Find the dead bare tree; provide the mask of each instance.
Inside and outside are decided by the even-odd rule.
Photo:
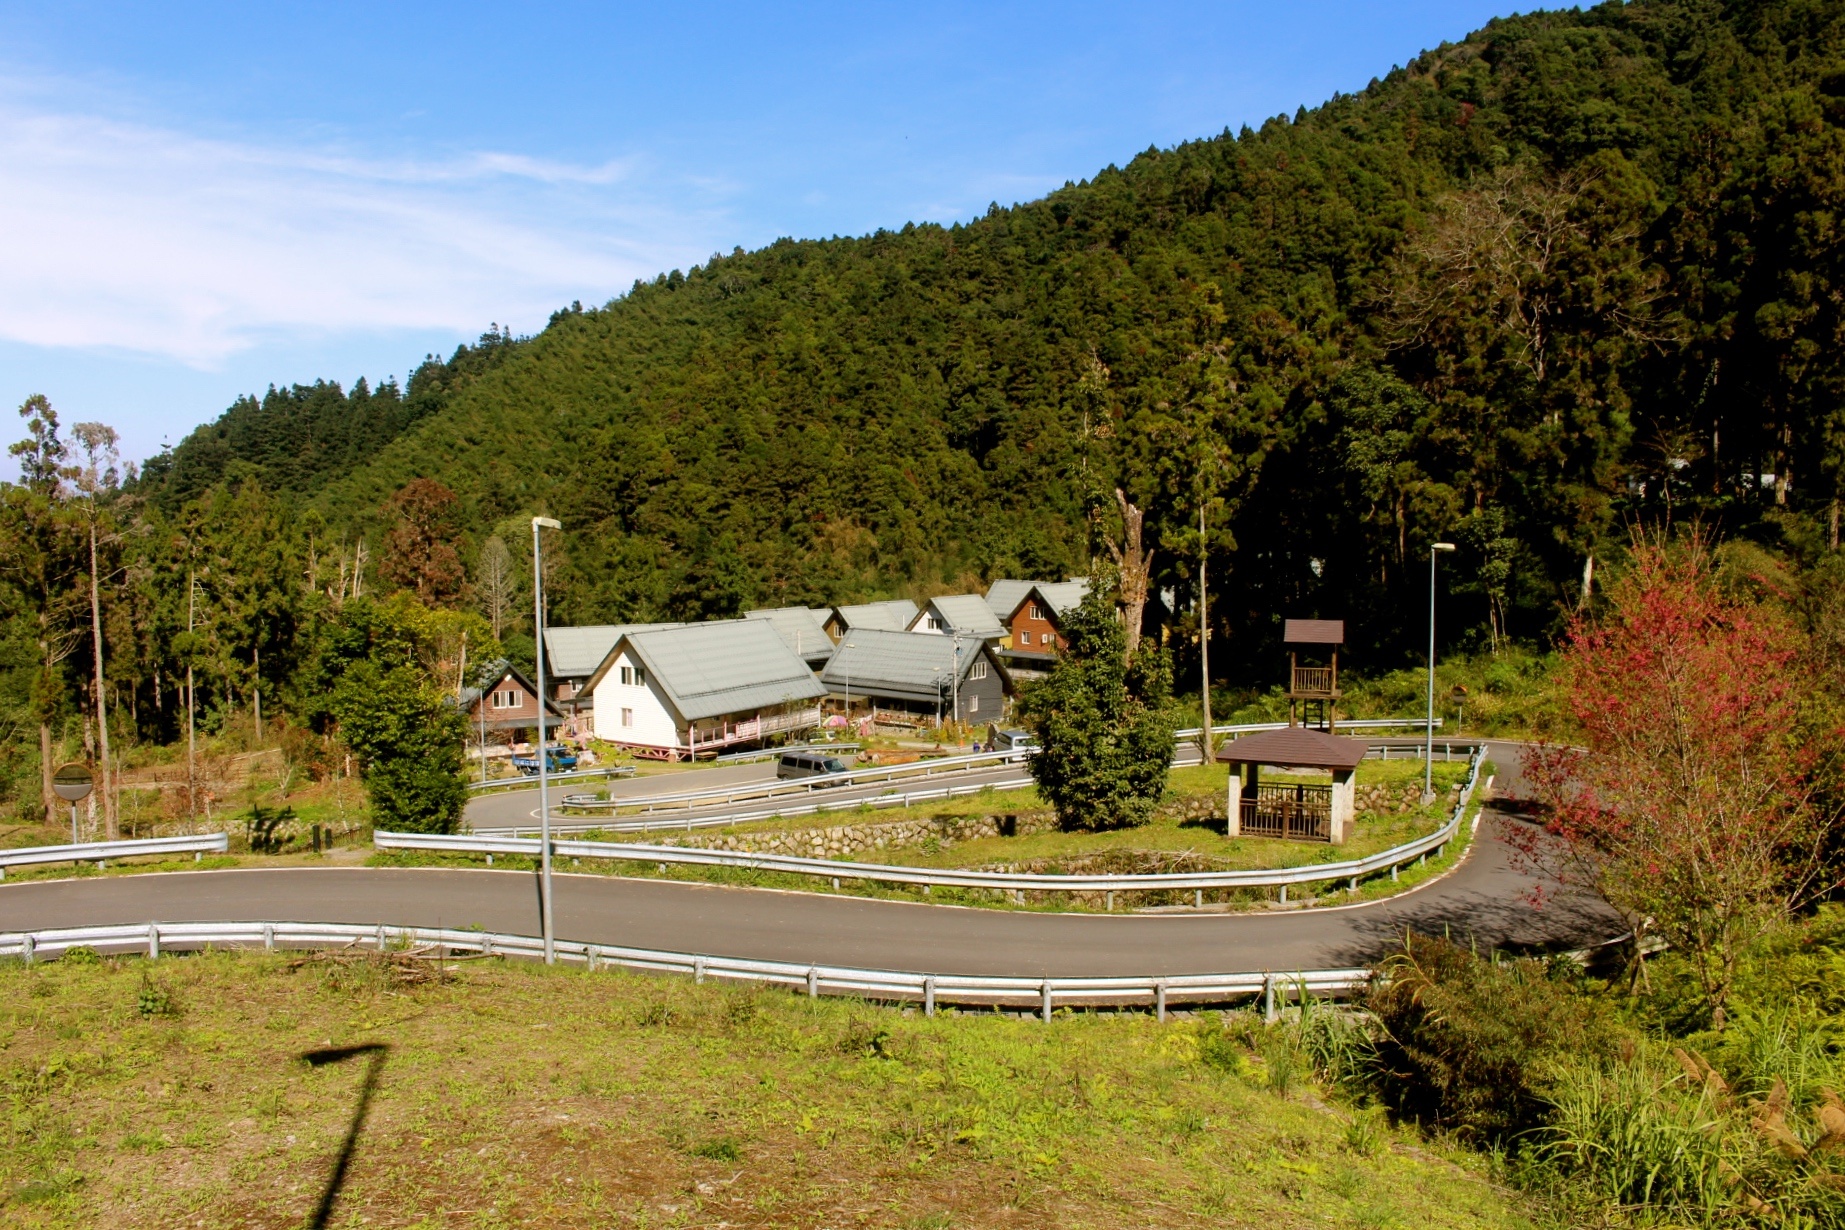
[[[1110,538],[1106,543],[1114,560],[1119,578],[1119,599],[1125,626],[1127,659],[1131,660],[1137,652],[1153,566],[1154,553],[1143,545],[1144,511],[1129,500],[1122,488],[1116,487],[1115,494],[1122,521],[1122,537],[1119,543]]]

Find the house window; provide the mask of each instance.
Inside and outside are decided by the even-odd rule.
[[[491,706],[495,709],[512,709],[521,707],[521,694],[515,690],[497,690],[492,693]]]
[[[622,685],[631,685],[632,681],[632,672],[630,667],[626,666],[619,667],[619,678]]]
[[[926,617],[926,622],[927,626],[930,631],[940,631],[943,625],[938,616],[931,614]]]
[[[621,725],[624,727],[632,727],[634,724],[634,710],[631,708],[623,708],[621,711]]]
[[[970,681],[983,679],[987,677],[987,662],[982,658],[974,662],[970,668],[968,677]]]
[[[1030,631],[1020,631],[1019,638],[1021,645],[1028,646],[1032,644],[1032,637]]]
[[[634,680],[635,686],[644,686],[648,683],[644,668],[637,666],[633,668]]]
[[[1029,618],[1038,621],[1046,621],[1046,616],[1043,609],[1039,604],[1034,602],[1030,604],[1029,613]]]
[[[969,713],[977,713],[979,708],[979,699],[978,695],[970,695],[967,708]]]
[[[1057,642],[1055,634],[1047,632],[1043,636],[1043,642],[1046,647],[1054,648]]]

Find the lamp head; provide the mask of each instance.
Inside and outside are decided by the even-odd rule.
[[[1452,552],[1458,549],[1455,544],[1444,542],[1437,542],[1432,544],[1431,551],[1448,552]]]
[[[562,530],[561,522],[555,519],[547,517],[533,517],[532,522],[534,528],[545,528]]]

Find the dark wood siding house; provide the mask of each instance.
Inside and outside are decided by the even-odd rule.
[[[539,711],[536,684],[516,668],[501,662],[485,676],[492,681],[479,688],[463,688],[459,699],[468,719],[471,734],[478,738],[483,729],[489,737],[498,735],[511,742],[529,742],[536,738]],[[545,722],[548,739],[563,732],[568,716],[561,706],[554,702],[547,704]]]

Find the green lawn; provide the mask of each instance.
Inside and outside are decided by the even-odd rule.
[[[316,1203],[349,1120],[362,1074],[356,1062],[313,1068],[297,1057],[315,1048],[384,1041],[391,1049],[332,1224],[390,1227],[1131,1227],[1150,1226],[1521,1227],[1519,1200],[1488,1182],[1479,1163],[1334,1103],[1306,1083],[1286,1029],[1209,1016],[1160,1024],[1143,1015],[1063,1015],[1050,1024],[985,1012],[935,1017],[764,989],[480,961],[461,964],[448,982],[407,983],[376,958],[346,966],[257,953],[0,966],[0,1060],[10,1113],[0,1124],[0,1221],[10,1227],[300,1227]]]

